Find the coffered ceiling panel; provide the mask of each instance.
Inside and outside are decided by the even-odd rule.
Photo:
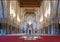
[[[18,0],[20,7],[40,7],[41,3],[43,0]]]

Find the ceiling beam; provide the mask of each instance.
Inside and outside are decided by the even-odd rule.
[[[21,8],[22,7],[40,7],[41,3],[43,0],[18,0],[18,2]]]

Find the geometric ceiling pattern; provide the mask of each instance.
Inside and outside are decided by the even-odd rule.
[[[41,3],[43,0],[18,0],[18,2],[21,8],[22,7],[40,7]]]

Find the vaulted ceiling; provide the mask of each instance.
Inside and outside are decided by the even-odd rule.
[[[40,7],[41,3],[43,0],[18,0],[18,2],[21,8],[22,7]]]

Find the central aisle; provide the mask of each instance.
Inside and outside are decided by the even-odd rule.
[[[25,40],[21,38],[19,37],[21,36],[0,36],[0,42],[60,42],[60,36],[40,36],[44,38],[39,38],[36,40]]]

